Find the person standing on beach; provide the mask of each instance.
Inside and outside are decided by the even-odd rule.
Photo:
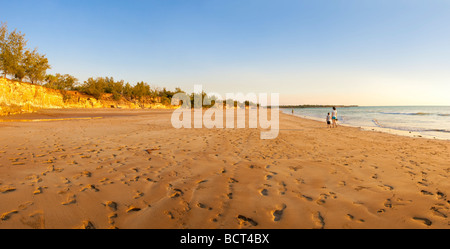
[[[329,112],[326,118],[327,126],[327,128],[331,128],[331,123],[332,119],[330,114]]]
[[[332,116],[332,128],[336,128],[337,126],[337,119],[338,121],[337,116],[337,112],[336,107],[333,107]]]

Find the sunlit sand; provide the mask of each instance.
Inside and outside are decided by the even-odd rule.
[[[322,123],[280,113],[280,133],[274,140],[260,140],[260,129],[174,129],[170,122],[171,110],[106,110],[61,110],[45,111],[0,124],[0,228],[448,228],[449,203],[450,142],[400,136],[348,127],[328,129]],[[52,122],[20,122],[35,119],[48,121],[48,114],[54,118]]]

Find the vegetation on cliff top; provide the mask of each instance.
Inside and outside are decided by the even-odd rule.
[[[27,41],[24,34],[16,30],[9,32],[6,23],[2,23],[0,27],[0,70],[5,80],[9,75],[12,80],[41,85],[45,87],[61,91],[64,96],[67,91],[78,91],[99,99],[104,95],[112,96],[112,99],[117,101],[124,98],[128,101],[137,101],[143,103],[160,103],[167,106],[171,105],[171,98],[177,93],[184,93],[189,96],[191,102],[191,106],[202,106],[207,107],[215,104],[215,96],[208,96],[205,92],[188,94],[179,88],[174,91],[170,91],[165,88],[152,87],[147,83],[142,81],[132,85],[128,82],[122,80],[118,81],[114,80],[113,77],[105,77],[89,78],[81,84],[76,77],[68,74],[61,74],[57,73],[53,75],[46,73],[51,67],[45,55],[38,53],[36,48],[32,50],[26,47]],[[234,106],[255,105],[246,101],[243,103],[233,101],[231,102],[222,101],[225,104],[234,102]],[[200,101],[204,102],[202,103],[194,103]],[[204,103],[210,103],[209,105],[204,105]]]
[[[26,47],[27,42],[25,39],[25,35],[16,30],[9,32],[6,24],[2,23],[0,27],[0,69],[3,74],[3,78],[10,74],[15,79],[21,81],[25,79],[32,83],[37,83],[45,79],[46,71],[50,66],[48,63],[48,59],[43,55],[38,53],[36,49],[31,50]]]
[[[139,82],[133,86],[129,82],[120,81],[116,81],[111,77],[106,77],[90,78],[82,83],[79,83],[78,79],[72,75],[55,73],[56,75],[46,74],[47,70],[51,68],[45,55],[38,53],[37,49],[32,50],[26,47],[27,41],[24,34],[16,30],[9,32],[6,23],[2,23],[0,27],[0,70],[4,78],[10,77],[11,79],[22,82],[27,82],[42,85],[48,88],[59,90],[63,92],[73,90],[85,93],[92,96],[97,99],[101,98],[105,94],[110,94],[114,100],[120,100],[122,97],[131,101],[135,100],[149,102],[158,102],[164,105],[170,105],[170,99],[176,92],[184,92],[178,87],[175,92],[165,89],[153,88],[148,84],[144,82]]]
[[[158,102],[164,105],[170,105],[170,99],[176,92],[184,92],[178,87],[175,92],[165,89],[153,88],[148,84],[144,82],[139,82],[133,86],[129,82],[120,81],[116,81],[111,77],[106,77],[90,78],[82,83],[79,83],[78,79],[72,75],[55,73],[56,75],[46,74],[47,70],[51,68],[45,55],[38,53],[37,49],[30,50],[26,47],[27,41],[24,34],[16,30],[9,32],[6,23],[2,23],[0,27],[0,70],[4,78],[10,77],[11,79],[22,82],[27,82],[42,85],[48,88],[59,90],[63,92],[73,90],[85,93],[92,96],[97,99],[101,98],[105,94],[111,94],[114,100],[119,100],[123,97],[128,100],[132,101],[134,100],[150,102]]]

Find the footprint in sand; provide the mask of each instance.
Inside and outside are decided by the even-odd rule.
[[[19,212],[16,210],[11,210],[13,211],[9,211],[4,213],[0,216],[0,220],[7,220],[12,216],[10,215],[14,214]]]
[[[207,207],[205,204],[199,202],[198,204],[197,202],[197,207],[202,208],[203,209]]]
[[[130,205],[126,211],[126,213],[135,212],[139,211],[142,209],[138,207],[136,207],[131,205],[131,207]]]
[[[237,218],[238,220],[240,225],[243,226],[256,226],[259,224],[256,221],[251,218],[246,217],[242,215],[238,215]]]
[[[66,201],[65,201],[60,204],[64,205],[68,205],[76,203],[76,195],[72,194],[69,194],[67,197]]]
[[[16,163],[20,163],[19,160],[26,160],[28,159],[24,157],[21,157],[17,158],[10,158],[8,159],[12,162],[11,163],[15,164]]]
[[[438,190],[436,194],[437,195],[437,199],[446,199],[447,195],[444,193]]]
[[[175,188],[174,190],[173,188],[171,195],[170,193],[170,198],[174,198],[182,196],[184,193],[181,189],[179,189]]]
[[[175,219],[174,215],[172,214],[173,213],[167,210],[165,210],[164,213],[166,215],[171,219]]]
[[[279,182],[279,184],[281,188],[280,193],[281,195],[285,195],[285,194],[287,190],[286,186],[287,186],[283,180],[280,184]]]
[[[89,171],[86,170],[82,172],[81,171],[80,176],[91,177],[92,175],[93,174]]]
[[[81,227],[79,228],[84,229],[95,229],[95,227],[91,221],[85,220],[84,222],[83,220]]]
[[[298,196],[302,199],[304,199],[308,201],[313,201],[313,198],[309,196],[299,193]]]
[[[34,183],[37,183],[42,181],[42,178],[41,178],[37,175],[34,174],[26,177],[25,176],[25,180],[27,180],[31,181],[32,184],[31,184],[33,187]]]
[[[382,189],[390,191],[394,189],[394,187],[386,184],[382,184],[384,185],[378,185],[378,187],[382,188]]]
[[[116,202],[112,201],[108,201],[104,203],[101,203],[106,207],[107,207],[112,211],[117,211],[117,208],[118,204]]]
[[[144,194],[142,192],[138,191],[136,191],[135,195],[132,197],[135,199],[137,199],[143,196]]]
[[[239,181],[233,178],[229,178],[229,181],[227,182],[232,183],[238,183]]]
[[[320,229],[324,229],[325,227],[325,221],[323,217],[319,211],[313,214],[313,220],[316,224],[317,226],[316,228]]]
[[[6,193],[11,192],[16,190],[16,188],[12,186],[4,186],[0,188],[0,193]]]
[[[82,192],[86,190],[92,190],[96,192],[100,191],[99,190],[96,186],[92,184],[89,184],[85,186],[79,191]]]
[[[420,192],[424,195],[435,195],[433,193],[425,190],[421,190]]]
[[[209,180],[200,180],[196,181],[197,184],[199,184],[207,182]]]
[[[47,170],[43,172],[42,171],[42,175],[46,176],[48,173],[55,172],[59,173],[63,171],[65,169],[60,168],[56,168],[54,167],[56,166],[52,165],[48,167],[47,166]]]
[[[21,210],[26,210],[26,209],[34,204],[35,203],[31,201],[27,201],[27,202],[21,204],[17,207]]]
[[[384,206],[388,208],[392,208],[393,205],[391,200],[390,199],[386,199],[385,203],[384,201]]]
[[[34,229],[45,229],[45,223],[43,211],[37,211],[33,213],[32,213],[26,217],[22,217],[21,220],[22,223]]]
[[[382,214],[380,213],[384,213],[387,211],[384,209],[381,209],[377,210],[377,213]]]
[[[274,210],[272,213],[274,222],[275,221],[279,221],[282,217],[283,213],[287,206],[284,204],[282,204],[282,208],[280,209]]]
[[[436,207],[434,206],[429,209],[432,211],[433,215],[438,216],[443,218],[447,218],[448,216],[440,210],[444,209],[441,207]]]
[[[364,189],[368,189],[371,187],[360,186],[356,186],[358,187],[354,188],[354,190],[359,191],[360,191]]]
[[[42,187],[37,187],[35,191],[33,193],[34,195],[41,194],[43,192]]]
[[[354,215],[350,214],[347,214],[347,218],[348,218],[353,221],[361,222],[362,223],[366,221],[363,219],[355,219]]]
[[[426,225],[426,226],[430,226],[432,225],[432,221],[426,218],[420,217],[414,217],[411,219],[418,221],[419,221]]]
[[[329,193],[324,193],[320,194],[319,199],[315,202],[320,205],[325,204],[326,200],[330,198],[335,199],[337,198],[336,194],[333,192],[327,192]]]
[[[115,224],[115,220],[118,216],[117,213],[112,213],[108,215],[108,223],[113,226],[110,228],[117,228],[113,225]]]
[[[71,181],[67,178],[63,177],[61,177],[61,180],[63,184],[69,184],[70,182]]]

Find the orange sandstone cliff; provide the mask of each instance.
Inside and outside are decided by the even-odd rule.
[[[76,91],[67,91],[63,92],[58,90],[50,89],[43,86],[15,81],[3,78],[0,78],[0,116],[24,113],[30,113],[42,109],[84,108],[116,108],[139,109],[143,108],[150,109],[170,109],[175,107],[170,106],[166,106],[156,101],[147,101],[143,102],[135,101],[130,101],[124,98],[117,101],[113,100],[111,96],[106,94],[99,99],[93,97]]]

